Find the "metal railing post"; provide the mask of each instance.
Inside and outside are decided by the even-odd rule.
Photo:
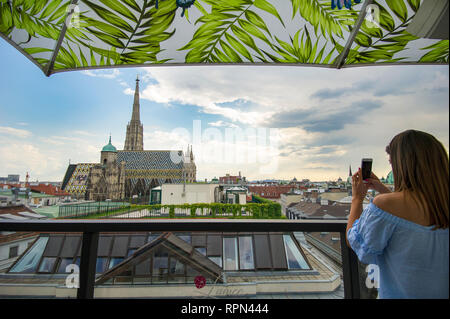
[[[360,299],[360,290],[358,268],[358,260],[356,255],[351,248],[347,246],[346,239],[346,232],[340,232],[340,237],[342,260],[342,266],[344,286],[344,299]]]
[[[83,232],[82,246],[81,255],[80,270],[79,279],[79,287],[77,293],[77,299],[93,299],[94,295],[95,273],[96,267],[96,263],[98,244],[99,232]]]

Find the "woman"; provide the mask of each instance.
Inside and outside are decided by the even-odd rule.
[[[430,134],[414,130],[407,130],[394,137],[386,149],[392,167],[395,191],[392,192],[380,182],[374,174],[367,181],[363,181],[360,168],[353,176],[352,189],[352,203],[347,228],[347,244],[354,250],[361,262],[368,264],[376,264],[379,268],[379,298],[449,298],[449,161],[447,152],[439,141]],[[363,211],[362,203],[369,188],[374,189],[380,193]]]

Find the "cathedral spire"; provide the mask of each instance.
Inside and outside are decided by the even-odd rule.
[[[134,97],[133,108],[132,117],[131,121],[140,121],[140,112],[139,93],[139,79],[137,75],[136,81],[136,85]]]
[[[137,75],[136,81],[136,85],[134,97],[132,114],[131,121],[128,123],[127,128],[125,144],[124,149],[126,151],[143,151],[143,127],[140,121],[140,113],[139,90],[139,79]]]

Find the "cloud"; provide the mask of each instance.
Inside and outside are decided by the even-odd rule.
[[[311,99],[327,100],[325,99],[333,99],[345,96],[350,96],[359,93],[364,92],[371,88],[375,86],[374,81],[366,80],[368,81],[357,81],[353,84],[349,86],[342,86],[338,88],[328,88],[320,89],[311,95]]]
[[[286,128],[289,127],[300,127],[311,132],[328,132],[342,129],[346,124],[353,123],[368,113],[375,109],[379,108],[382,104],[380,101],[368,100],[361,100],[363,101],[353,102],[347,107],[315,109],[304,109],[287,111],[274,114],[270,120],[266,125],[272,127]]]
[[[324,180],[347,176],[349,166],[358,167],[363,156],[374,157],[374,169],[378,176],[386,176],[390,169],[384,150],[385,146],[394,135],[405,129],[413,128],[430,132],[443,142],[448,150],[448,66],[418,67],[380,67],[333,70],[312,68],[268,67],[191,67],[175,68],[162,66],[157,68],[140,69],[141,98],[166,105],[188,108],[180,113],[184,117],[200,118],[204,124],[202,130],[220,130],[223,139],[204,140],[200,145],[193,143],[190,123],[184,133],[170,130],[171,125],[157,119],[154,113],[142,114],[145,150],[175,148],[186,150],[187,144],[192,144],[197,166],[198,179],[218,177],[228,173],[236,174],[240,171],[251,180],[270,178],[290,179],[295,176],[299,179]],[[101,148],[107,143],[108,136],[91,134],[86,128],[99,123],[99,118],[86,111],[86,127],[77,126],[53,136],[39,132],[13,131],[9,128],[0,128],[0,176],[18,171],[22,176],[29,170],[32,178],[60,181],[63,177],[69,160],[73,163],[99,162]],[[278,128],[282,139],[272,147],[278,153],[276,170],[261,172],[261,161],[251,161],[250,155],[262,153],[268,148],[245,140],[232,142],[225,140],[225,130],[237,127],[244,130],[248,128]],[[137,71],[122,69],[112,82],[122,92],[134,95],[134,81],[127,85],[122,79],[135,77]],[[124,141],[125,127],[113,129],[113,144],[120,150],[122,146],[114,140]],[[114,71],[109,70],[104,73],[91,71],[97,80],[114,76]],[[24,120],[35,126],[31,119],[17,117],[17,121]],[[102,94],[115,98],[107,91]],[[54,121],[62,120],[55,114]]]
[[[7,170],[14,171],[20,170],[25,167],[30,170],[41,170],[46,168],[48,164],[45,154],[43,154],[39,148],[31,144],[27,143],[16,143],[12,142],[7,144],[0,146],[0,152],[2,155],[2,160]]]
[[[227,122],[220,120],[219,121],[213,122],[209,122],[208,125],[215,127],[224,127],[237,128],[238,126],[232,123]]]
[[[250,68],[243,70],[232,66],[226,68],[214,67],[209,67],[207,71],[202,67],[171,68],[145,69],[153,81],[142,87],[140,97],[144,99],[163,104],[175,103],[182,105],[197,106],[200,112],[220,116],[229,121],[256,126],[270,117],[274,109],[292,108],[302,102],[291,93],[295,91],[307,91],[308,87],[297,83],[303,79],[294,72],[283,69],[276,73],[264,68]],[[134,94],[134,89],[124,90],[125,94]]]
[[[98,77],[102,78],[113,79],[117,78],[120,74],[120,71],[117,69],[113,69],[109,70],[85,70],[81,72],[84,74],[93,77]]]
[[[309,96],[313,100],[318,100],[322,101],[326,100],[347,98],[351,97],[364,95],[367,97],[375,97],[402,96],[415,94],[427,91],[441,93],[448,92],[448,74],[441,71],[431,71],[419,70],[420,66],[417,68],[405,68],[396,72],[382,72],[378,71],[362,72],[351,78],[342,77],[340,81],[335,81],[333,78],[325,82],[328,86],[315,91]],[[420,71],[420,79],[417,77]]]
[[[30,131],[21,129],[18,129],[10,127],[6,127],[0,126],[0,134],[5,134],[21,138],[26,138],[30,136],[31,136],[32,133]]]
[[[64,132],[60,135],[47,136],[32,134],[25,140],[21,137],[12,135],[8,135],[0,136],[0,165],[1,169],[0,176],[7,174],[16,173],[24,176],[28,171],[32,180],[62,181],[70,158],[71,163],[81,163],[98,162],[100,157],[100,149],[106,142],[94,135],[89,135],[89,132],[78,131],[79,135],[75,134],[76,130],[69,132]]]

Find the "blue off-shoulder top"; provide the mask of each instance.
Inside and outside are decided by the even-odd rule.
[[[371,201],[347,233],[348,242],[362,263],[375,266],[369,267],[369,280],[365,283],[371,285],[379,276],[379,298],[386,298],[391,299],[406,298],[410,299],[417,298],[423,299],[428,298],[449,298],[449,228],[433,230],[434,226],[423,226],[393,215],[379,208]]]

